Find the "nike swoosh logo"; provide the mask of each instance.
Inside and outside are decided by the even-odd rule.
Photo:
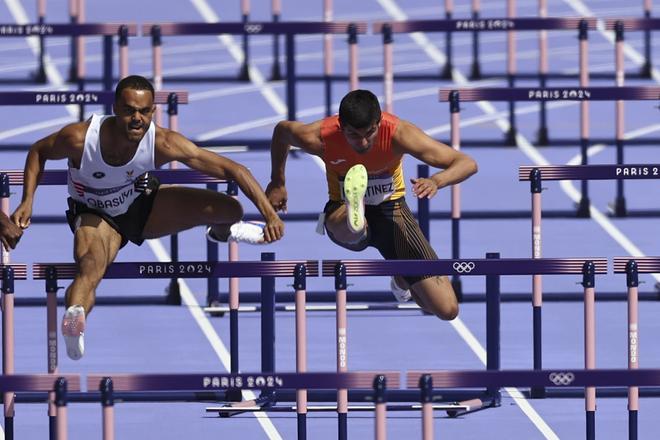
[[[335,165],[337,165],[343,162],[346,162],[346,159],[339,159],[331,161],[330,160],[330,164]]]

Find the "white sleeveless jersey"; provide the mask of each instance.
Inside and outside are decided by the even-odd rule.
[[[69,166],[68,173],[68,193],[75,200],[83,203],[89,207],[103,212],[111,216],[116,216],[125,213],[131,204],[141,193],[135,190],[134,183],[142,175],[155,169],[154,153],[155,149],[155,126],[152,121],[141,141],[133,158],[126,164],[122,166],[111,166],[104,161],[101,153],[100,140],[100,129],[102,122],[110,116],[93,115],[85,136],[84,148],[79,170]]]

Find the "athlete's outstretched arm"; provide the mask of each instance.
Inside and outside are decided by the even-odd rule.
[[[188,139],[176,132],[159,128],[163,133],[162,141],[156,143],[156,166],[159,167],[166,163],[173,161],[179,161],[191,168],[213,177],[221,179],[230,179],[236,181],[242,192],[250,199],[260,212],[266,221],[265,235],[267,242],[278,240],[284,235],[284,225],[266,197],[263,190],[251,173],[246,167],[225,157],[221,156],[198,147]]]
[[[416,179],[411,179],[413,186],[413,193],[419,198],[426,197],[431,198],[436,194],[438,189],[461,182],[477,172],[478,168],[476,162],[469,156],[433,139],[413,124],[404,120],[400,120],[394,136],[394,149],[399,152],[410,154],[430,166],[443,169],[428,178]]]
[[[286,161],[290,146],[295,146],[310,154],[320,156],[323,154],[324,148],[320,135],[320,130],[321,120],[310,124],[305,124],[295,121],[280,121],[274,129],[271,144],[271,180],[266,189],[266,194],[273,208],[286,212],[287,208],[287,195],[285,183],[285,173]]]
[[[24,229],[30,225],[34,196],[47,160],[71,159],[74,163],[78,163],[84,141],[84,123],[79,123],[66,126],[60,130],[39,140],[31,146],[27,156],[24,171],[24,177],[22,201],[12,215],[12,222]]]

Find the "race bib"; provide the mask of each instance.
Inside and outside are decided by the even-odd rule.
[[[364,199],[366,205],[377,205],[391,198],[395,190],[392,176],[385,176],[383,177],[369,178]],[[344,194],[344,184],[343,181],[340,182],[342,198]]]

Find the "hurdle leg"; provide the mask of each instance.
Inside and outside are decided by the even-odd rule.
[[[448,80],[453,79],[453,65],[452,58],[453,60],[452,49],[452,32],[445,32],[445,50],[446,60],[440,75],[441,79]],[[446,11],[445,18],[450,21],[452,17],[453,4],[453,0],[445,0],[445,7]]]
[[[56,374],[58,370],[58,349],[57,316],[57,306],[58,276],[56,268],[52,267],[46,267],[46,281],[45,279],[46,291],[47,319],[47,366],[49,374]],[[50,392],[48,402],[49,427],[50,437],[55,439],[57,428],[57,409],[55,403],[56,399],[55,392]]]
[[[638,266],[636,260],[630,260],[626,265],[626,269],[628,293],[628,368],[632,370],[639,368],[639,338],[638,315]],[[639,387],[629,387],[628,392],[628,414],[629,440],[636,440],[638,436]]]
[[[582,284],[584,288],[584,324],[585,370],[596,369],[595,361],[596,357],[595,352],[595,276],[595,268],[594,263],[590,261],[585,261],[583,268],[583,279]],[[595,387],[585,387],[586,434],[587,440],[595,440],[595,422],[596,400],[596,391]]]
[[[70,43],[70,57],[69,76],[68,81],[75,84],[78,80],[77,68],[78,62],[78,49],[77,40],[81,37],[72,37]],[[69,4],[70,24],[78,24],[79,22],[78,12],[79,0],[69,0]]]
[[[247,32],[243,32],[242,38],[243,62],[239,72],[238,79],[242,81],[248,82],[250,81],[249,66],[249,40]],[[241,0],[242,17],[242,21],[245,26],[249,20],[249,11],[250,7],[249,0]]]
[[[3,334],[2,343],[3,365],[3,375],[9,375],[14,374],[14,287],[13,271],[10,266],[2,269],[2,328]],[[11,392],[3,393],[4,419],[4,424],[5,436],[8,440],[14,438],[15,393]],[[8,263],[8,261],[2,261],[2,263]]]
[[[39,42],[38,65],[36,72],[34,74],[34,78],[35,82],[41,84],[45,84],[47,80],[45,69],[45,38],[43,35],[39,35]],[[46,0],[38,0],[38,23],[40,27],[44,25],[45,21],[46,7]]]
[[[432,375],[426,374],[420,377],[419,384],[421,399],[420,399],[422,407],[422,440],[434,440],[434,432],[433,409],[432,405],[433,387]]]
[[[477,80],[482,78],[479,57],[479,32],[475,30],[472,34],[472,61],[470,73],[470,80]],[[479,6],[479,0],[472,0],[472,20],[478,20],[480,15]]]
[[[385,375],[379,375],[374,378],[373,384],[374,392],[375,414],[375,440],[385,440],[387,436],[386,429],[387,406],[386,391],[387,381]]]
[[[324,76],[324,87],[325,103],[326,107],[325,112],[326,117],[332,115],[332,85],[331,78],[334,69],[332,35],[330,34],[323,35]],[[332,0],[323,0],[323,21],[325,22],[332,21],[333,13]],[[294,52],[293,51],[291,56],[293,56]],[[287,67],[287,73],[289,68]]]
[[[624,129],[625,123],[624,104],[624,100],[617,100],[615,104],[615,116],[616,122],[615,126],[616,136],[616,160],[618,165],[623,165],[624,161]],[[615,40],[616,38],[615,48],[616,85],[621,88],[624,84],[624,55],[623,51],[624,31],[623,22],[617,21],[615,28]],[[624,195],[624,179],[616,179],[616,193],[614,202],[610,207],[613,214],[618,217],[624,217],[627,213],[625,196]]]
[[[114,440],[114,406],[113,383],[111,377],[106,377],[101,381],[100,385],[102,412],[102,418],[103,440]]]
[[[507,77],[508,87],[512,88],[515,87],[516,63],[516,34],[512,31],[507,31]],[[509,129],[505,136],[505,144],[511,146],[517,146],[516,135],[517,135],[515,109],[515,102],[512,100],[508,102],[509,108]],[[516,5],[514,0],[507,0],[507,18],[514,18]]]
[[[61,377],[56,380],[55,387],[55,404],[57,408],[57,440],[66,440],[67,438],[67,387],[67,379]]]
[[[644,31],[644,63],[640,70],[640,76],[647,78],[652,78],[652,53],[651,32],[650,28]],[[647,20],[651,18],[651,0],[644,0],[645,6],[644,16]]]
[[[451,190],[451,216],[452,238],[452,259],[458,259],[460,254],[460,218],[461,214],[460,201],[460,189],[459,185],[452,185]],[[460,97],[458,92],[452,92],[449,99],[450,105],[450,131],[451,147],[460,151]],[[463,301],[462,281],[458,275],[453,274],[451,278],[451,283],[459,303]]]
[[[548,61],[547,31],[542,29],[539,33],[539,87],[543,90],[547,85]],[[549,144],[547,121],[546,102],[542,100],[538,103],[540,108],[539,115],[539,129],[537,135],[537,145],[545,146]],[[538,14],[542,19],[547,17],[547,0],[539,0],[539,9]]]
[[[542,217],[542,201],[541,197],[542,187],[542,177],[539,169],[535,168],[530,172],[531,211],[532,229],[531,227],[532,258],[537,259],[542,258],[542,231],[541,227]],[[532,277],[533,336],[533,366],[534,370],[542,370],[542,276],[535,273]],[[541,387],[533,387],[530,392],[532,398],[545,398],[545,388]]]
[[[296,120],[296,84],[295,61],[295,36],[291,33],[287,33],[285,36],[286,64],[286,93],[287,115],[287,119],[291,121]]]
[[[297,264],[294,273],[295,304],[296,336],[296,373],[303,373],[307,371],[307,343],[306,320],[306,268],[304,264]],[[305,440],[307,437],[306,419],[307,413],[307,390],[299,388],[296,392],[297,436],[298,440]]]
[[[273,64],[272,64],[270,80],[273,81],[277,81],[282,80],[282,74],[280,68],[280,58],[279,35],[274,33],[273,37],[272,48]],[[275,24],[280,21],[281,9],[281,0],[272,0],[272,20]]]
[[[589,87],[588,57],[588,26],[586,20],[581,20],[579,24],[579,55],[580,77],[580,87]],[[588,165],[588,158],[587,154],[589,143],[589,104],[586,100],[580,103],[580,141],[581,165]],[[588,193],[588,180],[581,180],[581,198],[578,205],[577,213],[577,217],[582,218],[586,218],[590,217],[590,213],[589,209],[590,203]]]
[[[347,361],[347,313],[346,309],[347,293],[346,268],[342,263],[338,263],[335,268],[336,309],[337,373],[343,373],[348,372]],[[338,436],[338,440],[347,440],[348,436],[347,431],[348,389],[337,389]]]

